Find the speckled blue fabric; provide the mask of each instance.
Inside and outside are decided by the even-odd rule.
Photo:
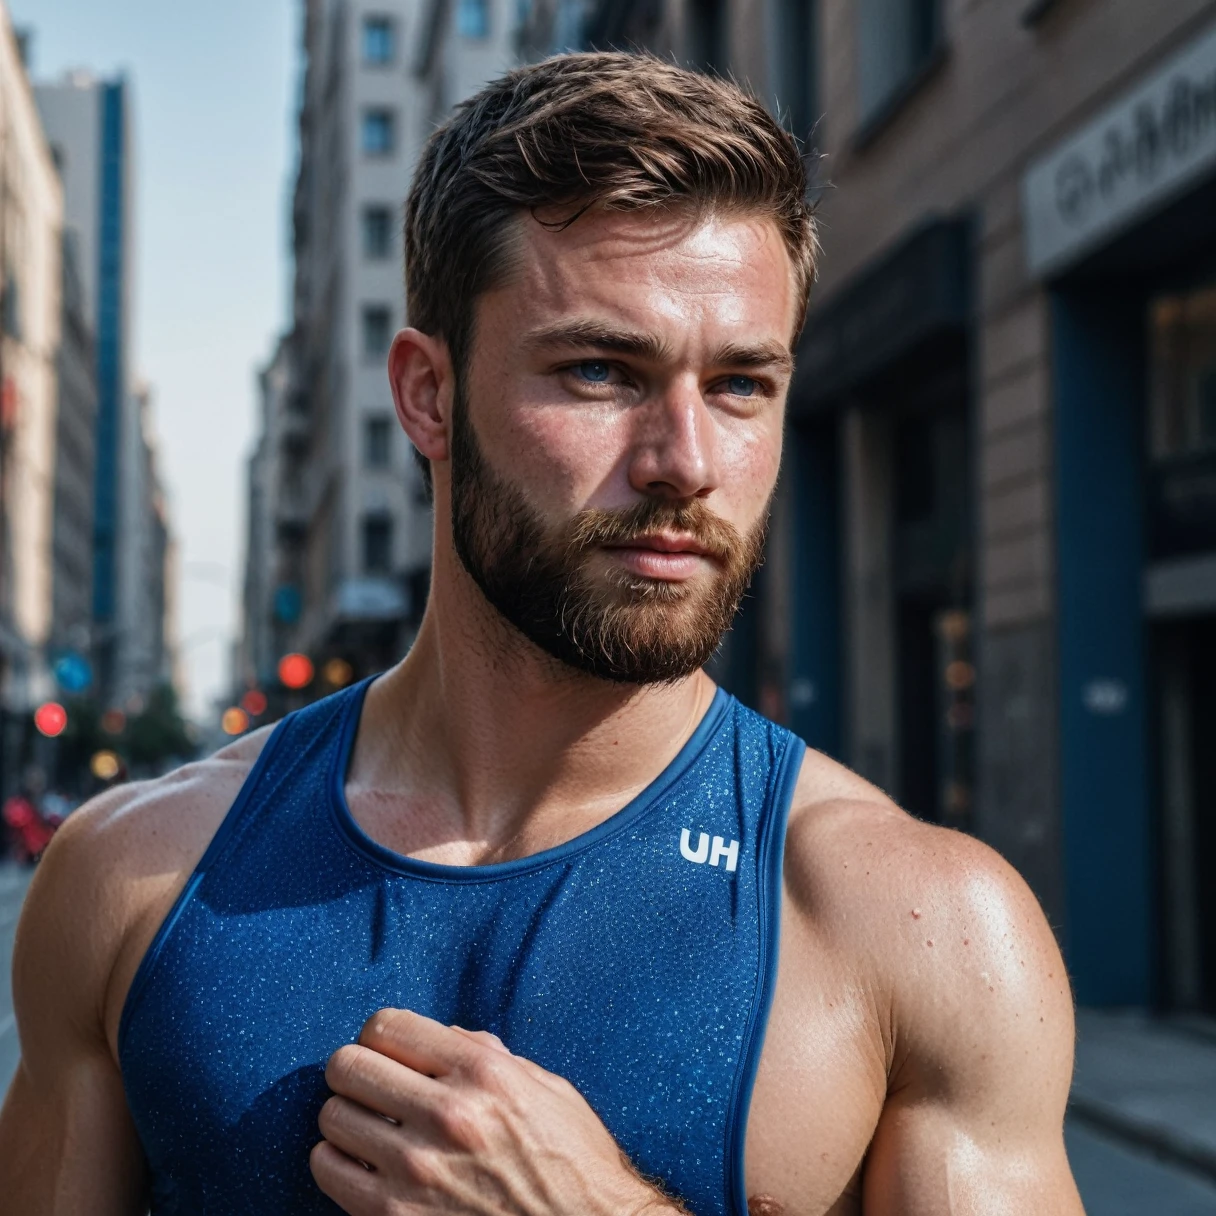
[[[447,867],[405,858],[376,844],[353,822],[342,790],[366,683],[296,713],[282,722],[140,967],[124,1009],[119,1051],[128,1102],[151,1169],[154,1214],[287,1216],[339,1211],[314,1186],[307,1163],[325,1098],[324,1063],[336,1047],[354,1040],[367,1017],[381,1007],[404,1007],[467,1028],[493,1030],[507,1045],[577,1085],[637,1166],[681,1196],[697,1216],[747,1213],[742,1168],[747,1108],[774,982],[785,819],[804,746],[721,691],[682,753],[644,793],[606,822],[560,847],[521,860],[482,867]]]

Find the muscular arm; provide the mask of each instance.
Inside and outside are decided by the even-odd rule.
[[[102,1017],[106,981],[115,953],[116,910],[92,857],[103,822],[121,809],[120,795],[69,820],[49,849],[30,888],[18,932],[14,957],[13,991],[22,1058],[0,1115],[0,1193],[12,1210],[36,1216],[63,1216],[87,1211],[102,1216],[130,1216],[145,1211],[142,1155],[126,1106],[121,1079],[105,1035]]]
[[[1073,1009],[1066,973],[1052,934],[1034,898],[1019,877],[991,851],[969,838],[916,825],[916,835],[895,856],[910,877],[896,884],[890,938],[902,960],[892,992],[892,1065],[887,1102],[868,1155],[863,1184],[863,1211],[870,1216],[1081,1216],[1082,1208],[1064,1150],[1063,1121],[1073,1065]]]
[[[0,1114],[0,1207],[29,1216],[133,1216],[147,1211],[144,1156],[129,1113],[117,1059],[117,1032],[126,993],[146,949],[233,800],[269,733],[261,730],[211,758],[157,781],[120,787],[74,814],[55,837],[30,887],[19,926],[14,957],[13,992],[22,1055],[19,1067]]]

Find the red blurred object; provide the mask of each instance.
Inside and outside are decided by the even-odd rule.
[[[16,421],[20,400],[19,391],[15,382],[11,377],[6,377],[0,390],[0,426],[7,430],[12,428]]]
[[[43,820],[33,803],[22,795],[14,795],[5,801],[1,814],[14,839],[17,850],[24,860],[32,860],[41,855],[54,835],[54,828]]]
[[[259,716],[265,712],[268,704],[266,695],[258,689],[253,689],[246,692],[241,701],[241,707],[250,715],[254,717]]]
[[[35,711],[34,720],[36,726],[40,733],[47,737],[53,738],[59,736],[67,726],[68,718],[67,712],[63,706],[56,702],[46,702]]]
[[[306,655],[295,653],[284,656],[280,661],[278,667],[278,674],[281,682],[285,687],[295,690],[302,689],[312,682],[314,675],[314,666],[312,662]]]

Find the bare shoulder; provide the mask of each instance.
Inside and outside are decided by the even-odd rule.
[[[1047,1052],[1066,1091],[1071,1065],[1073,1026],[1069,983],[1056,941],[1035,897],[1017,872],[993,850],[971,836],[914,819],[874,786],[820,754],[808,752],[791,807],[785,866],[787,900],[825,946],[846,958],[882,1017],[893,1084],[912,1071],[944,1081],[972,1065],[1010,1063],[1010,1056]],[[972,1044],[976,1059],[971,1061],[963,1043]]]
[[[82,1034],[100,1025],[113,1049],[125,994],[148,945],[229,810],[269,736],[269,728],[250,735],[206,759],[185,766],[158,780],[132,783],[106,792],[71,815],[56,835],[35,876],[22,913],[14,963],[14,991],[23,1040],[43,1000],[55,1000],[78,1015]]]

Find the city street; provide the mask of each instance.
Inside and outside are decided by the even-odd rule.
[[[1072,1119],[1068,1129],[1068,1149],[1089,1216],[1216,1216],[1216,1183],[1197,1172],[1181,1169],[1155,1156],[1153,1152],[1099,1128],[1094,1120]],[[0,977],[0,1087],[6,1089],[18,1062],[18,1045],[11,1004],[10,963],[15,927],[31,871],[0,864],[0,948],[3,952],[3,973]],[[1197,1066],[1216,1061],[1216,1044]]]

